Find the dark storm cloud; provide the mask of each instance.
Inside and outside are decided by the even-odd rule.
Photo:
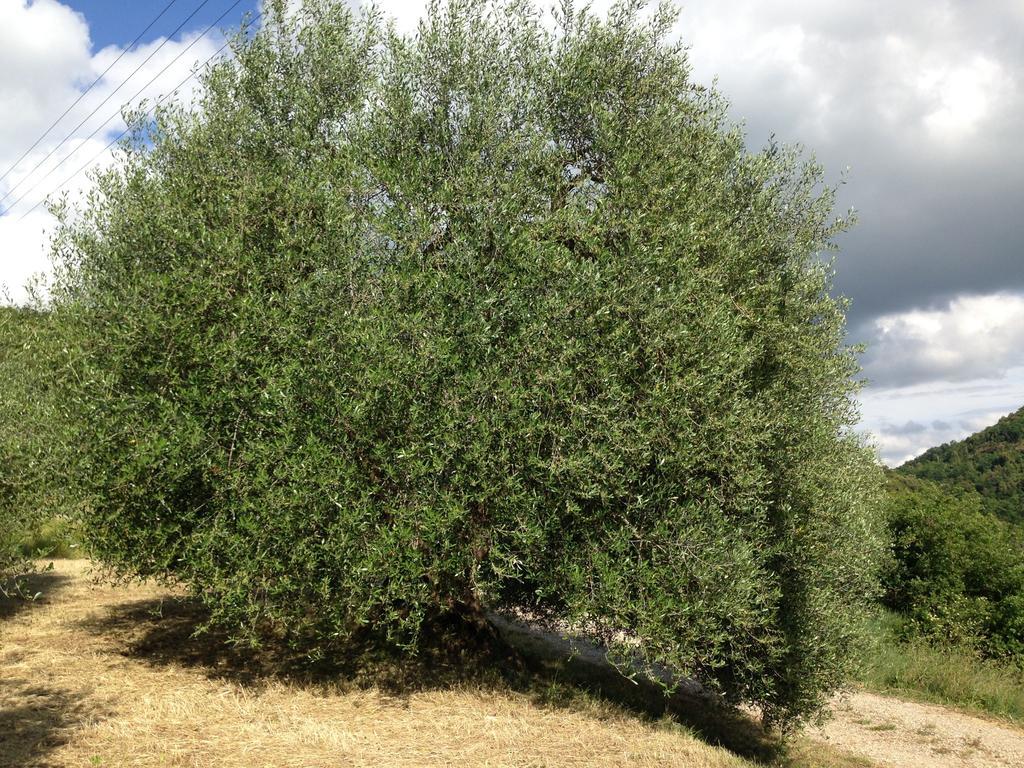
[[[731,99],[735,117],[745,119],[751,145],[760,145],[773,133],[784,142],[799,142],[812,149],[834,179],[849,165],[849,182],[841,190],[840,205],[857,207],[860,223],[840,240],[835,288],[852,299],[851,324],[859,333],[878,314],[941,306],[959,294],[1024,290],[1024,103],[1024,4],[1013,2],[966,3],[800,2],[761,3],[732,0],[722,3],[701,2],[687,6],[679,29],[690,43],[697,77],[718,73],[721,90]]]
[[[911,420],[899,425],[888,425],[888,432],[894,435],[915,435],[928,430],[927,426],[916,421]]]

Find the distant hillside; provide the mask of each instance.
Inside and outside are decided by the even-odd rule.
[[[962,440],[935,447],[898,468],[897,472],[931,480],[950,486],[973,488],[982,496],[985,509],[1010,522],[1024,523],[1024,407],[999,420],[996,424]]]

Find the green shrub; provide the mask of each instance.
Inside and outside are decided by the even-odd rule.
[[[87,552],[83,545],[76,521],[64,516],[57,516],[40,522],[21,534],[18,540],[18,547],[23,557],[30,558],[79,558],[87,556]]]
[[[336,653],[356,633],[373,631],[413,652],[436,617],[455,614],[479,623],[484,610],[522,605],[608,642],[623,663],[664,664],[789,723],[812,714],[848,673],[858,610],[873,590],[875,468],[853,434],[855,354],[843,345],[843,306],[829,296],[831,268],[818,257],[845,223],[832,219],[833,196],[816,165],[777,145],[750,154],[719,96],[690,82],[683,48],[665,42],[672,14],[640,20],[640,2],[617,6],[606,22],[571,11],[551,34],[527,3],[434,5],[415,38],[397,38],[373,13],[354,18],[340,1],[310,0],[287,17],[274,2],[260,31],[234,40],[234,57],[210,69],[197,108],[162,107],[153,121],[138,115],[132,137],[83,210],[64,210],[56,250],[65,267],[54,310],[74,340],[68,398],[77,415],[78,476],[90,500],[85,527],[97,554],[117,572],[174,579],[192,588],[243,641],[278,633],[314,655]]]
[[[19,536],[31,519],[32,509],[21,504],[24,497],[24,475],[31,451],[26,445],[21,433],[25,423],[19,409],[25,399],[26,365],[31,358],[31,338],[36,318],[29,312],[9,307],[0,307],[0,593],[11,587],[11,580],[25,571],[30,565],[19,548]]]
[[[939,641],[972,647],[990,656],[1024,659],[1024,537],[1019,529],[984,511],[980,495],[967,489],[951,491],[929,481],[891,474],[888,489],[888,522],[892,537],[893,556],[883,573],[886,605],[908,617],[915,632]]]
[[[37,528],[50,516],[70,510],[68,478],[60,471],[61,448],[66,444],[63,431],[65,418],[59,414],[59,376],[55,376],[63,354],[58,352],[56,326],[39,309],[0,307],[0,591],[12,585],[11,580],[31,569],[31,553],[25,551],[23,540],[26,532]]]

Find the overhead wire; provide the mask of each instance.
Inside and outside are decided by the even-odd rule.
[[[0,177],[1,183],[28,155],[60,122],[112,69],[141,39],[177,0],[170,0],[159,13],[112,62],[64,111],[22,154]]]
[[[4,214],[12,210],[63,165],[91,139],[99,133],[113,120],[121,115],[121,110],[118,110],[99,125],[70,152],[50,169],[30,187],[24,191],[5,209]],[[144,92],[176,63],[197,43],[202,39],[234,9],[239,5],[242,0],[236,0],[233,4],[226,10],[199,35],[195,38],[142,87],[138,89],[128,101],[132,101]],[[226,47],[222,46],[218,53]]]
[[[131,129],[130,125],[112,139],[108,144],[96,153],[85,163],[61,182],[45,197],[41,199],[19,217],[17,221],[21,221],[41,205],[53,194],[67,185],[128,134]],[[145,114],[150,114],[165,101],[172,96],[187,82],[204,69],[230,45],[230,41],[227,41],[198,68],[187,76],[173,89],[159,99],[149,108]],[[263,14],[257,13],[252,19],[250,23],[255,23]]]
[[[103,106],[147,64],[199,11],[208,4],[211,0],[202,0],[199,6],[149,54],[146,59],[135,68],[130,75],[126,78],[77,125],[32,168],[25,177],[5,193],[0,199],[0,204],[4,201],[48,160],[61,147],[74,137],[75,133],[93,117],[99,110]]]

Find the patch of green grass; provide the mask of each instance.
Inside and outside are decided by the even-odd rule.
[[[74,523],[65,516],[56,516],[42,523],[34,529],[22,535],[18,543],[18,547],[22,555],[29,558],[80,558],[88,555]]]
[[[773,762],[761,765],[769,765],[773,768],[875,768],[876,764],[866,758],[846,752],[821,741],[803,738],[797,740],[787,748],[785,756]]]
[[[892,731],[896,730],[896,725],[889,722],[874,724],[867,727],[868,730],[881,732],[886,731]]]
[[[880,616],[873,629],[876,641],[874,651],[862,672],[861,681],[869,689],[985,713],[1013,721],[1024,721],[1024,674],[1014,665],[981,658],[972,650],[960,647],[935,645],[920,639],[900,640],[900,622],[897,616]]]

